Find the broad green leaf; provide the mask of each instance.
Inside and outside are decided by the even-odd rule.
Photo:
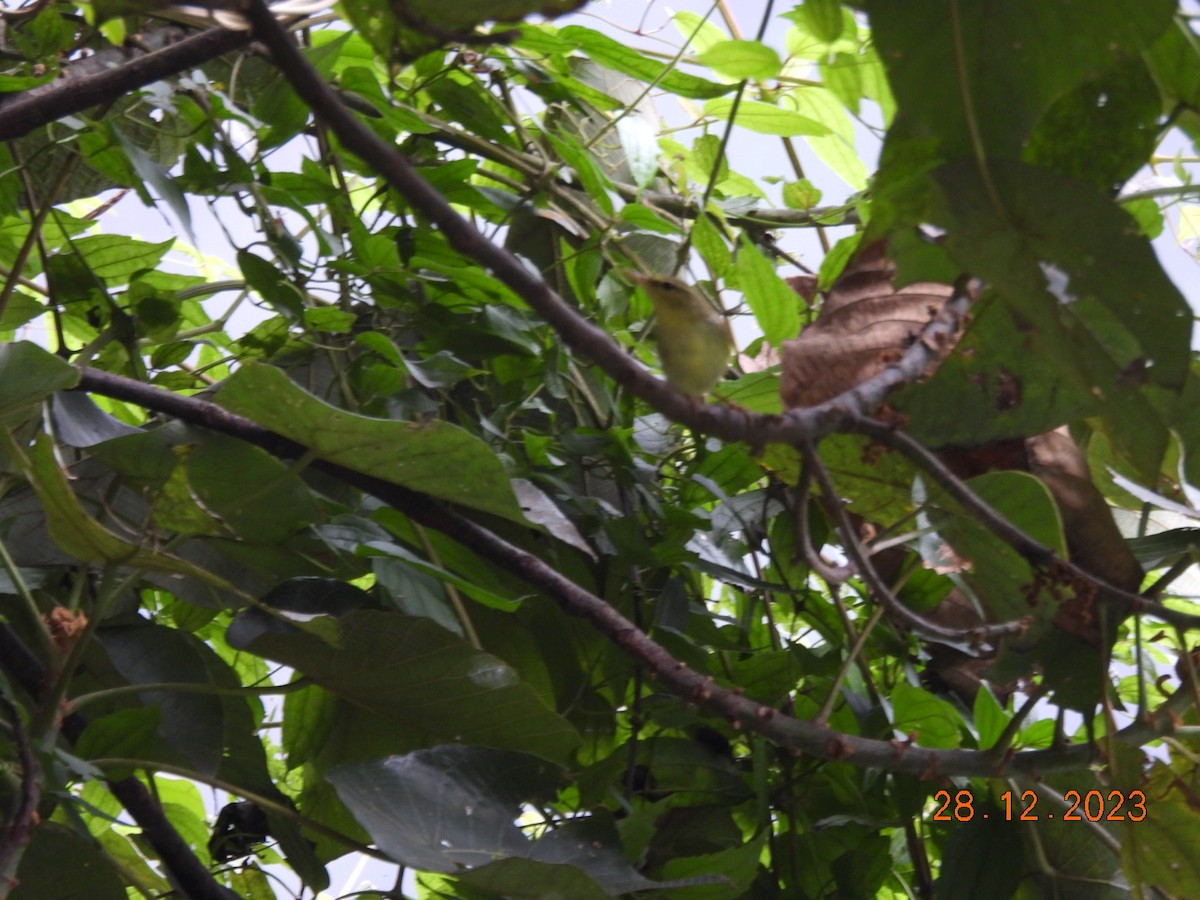
[[[818,189],[807,178],[797,181],[785,183],[783,190],[783,198],[785,203],[789,208],[798,209],[810,209],[820,202],[822,192]]]
[[[500,145],[513,146],[513,137],[505,126],[504,114],[495,100],[478,82],[452,72],[444,77],[423,85],[423,89],[441,108],[440,117],[460,124],[468,131]]]
[[[892,692],[892,726],[902,734],[911,735],[921,747],[952,749],[961,745],[963,723],[961,715],[952,704],[920,688],[901,682]]]
[[[322,748],[334,727],[338,701],[332,693],[314,684],[284,696],[283,707],[282,747],[287,756],[287,764],[289,771],[302,765],[313,758]]]
[[[937,882],[935,897],[939,900],[967,896],[981,900],[998,900],[1014,897],[1024,869],[1021,832],[1012,822],[1006,822],[997,808],[985,803],[985,798],[967,788],[973,814],[969,820],[956,824],[943,845],[943,862]],[[958,790],[950,789],[953,810],[953,799]]]
[[[178,183],[171,175],[167,167],[160,165],[145,151],[127,137],[122,130],[114,125],[113,132],[127,155],[134,170],[156,193],[161,200],[167,204],[181,225],[189,240],[195,243],[195,238],[192,232],[191,218],[187,200]]]
[[[769,260],[747,239],[740,242],[735,263],[739,286],[767,341],[777,347],[782,341],[795,338],[799,331],[799,311],[803,300],[775,271]]]
[[[611,182],[596,159],[578,139],[569,134],[554,135],[547,132],[546,137],[552,144],[559,157],[571,167],[581,186],[606,215],[613,215],[615,211],[610,193],[613,189]]]
[[[718,43],[728,40],[728,34],[711,20],[689,11],[683,10],[674,13],[672,21],[681,37],[689,41],[688,46],[693,52],[700,54]]]
[[[1040,167],[1054,169],[1091,183],[1106,192],[1118,191],[1150,157],[1158,138],[1157,120],[1162,111],[1162,100],[1144,62],[1140,58],[1132,57],[1120,61],[1107,71],[1082,83],[1052,104],[1033,130],[1024,154],[1024,160]]]
[[[840,53],[831,59],[821,60],[820,67],[822,84],[853,114],[858,115],[860,102],[864,95],[862,63],[861,57]]]
[[[840,0],[804,0],[799,12],[805,21],[810,32],[819,39],[830,44],[842,35],[844,24],[842,7]]]
[[[516,898],[542,898],[549,894],[599,900],[635,891],[715,881],[711,877],[661,883],[645,878],[626,860],[616,831],[606,819],[580,817],[559,826],[532,842],[514,823],[522,803],[553,795],[561,770],[528,754],[459,745],[443,745],[374,762],[339,767],[328,775],[342,799],[372,836],[376,844],[398,862],[427,871],[459,874],[465,882]]]
[[[866,5],[876,44],[885,63],[901,114],[923,133],[935,137],[944,158],[1016,158],[1038,119],[1053,101],[1087,79],[1099,75],[1124,56],[1144,50],[1169,27],[1175,4],[1169,0],[1115,0],[1102,6],[1043,2],[1039,0],[981,0],[967,4],[954,0],[920,0],[898,4],[885,0],[874,0]]]
[[[107,758],[153,759],[155,755],[162,710],[153,704],[142,707],[122,709],[90,721],[83,733],[75,743],[74,752],[85,760]]]
[[[1110,435],[1137,470],[1148,477],[1157,471],[1168,439],[1161,400],[1154,388],[1178,392],[1187,373],[1192,312],[1126,214],[1098,189],[1053,172],[1013,163],[996,164],[991,171],[992,190],[980,178],[973,162],[945,166],[934,175],[939,192],[935,221],[949,230],[946,244],[952,256],[969,272],[988,281],[1032,330],[1033,348],[1061,366],[1064,380],[1097,398]],[[1004,197],[1001,210],[995,207],[995,196]]]
[[[868,171],[855,147],[855,130],[844,106],[831,91],[823,87],[807,85],[801,85],[793,88],[780,98],[779,104],[824,125],[829,133],[810,136],[807,141],[820,158],[840,177],[855,190],[862,190],[866,185]]]
[[[574,728],[550,708],[500,659],[476,649],[428,619],[372,610],[351,611],[333,621],[339,632],[337,647],[309,633],[290,628],[258,609],[240,612],[226,636],[231,646],[286,664],[335,694],[433,739],[459,739],[495,747],[528,750],[549,759],[563,760],[580,740]]]
[[[971,323],[956,349],[928,382],[905,387],[893,396],[894,405],[909,418],[909,429],[914,436],[935,446],[971,445],[1038,434],[1055,428],[1058,424],[1096,411],[1095,399],[1082,388],[1063,376],[1060,362],[1045,352],[1028,352],[1019,317],[999,298],[991,295],[976,306]]]
[[[830,134],[829,127],[810,117],[791,110],[759,101],[743,100],[738,106],[735,124],[754,132],[782,136],[817,136]],[[734,100],[727,98],[718,98],[705,103],[704,114],[722,120],[728,120],[733,113]]]
[[[81,561],[121,563],[137,569],[193,577],[218,588],[236,594],[237,590],[225,580],[185,560],[166,553],[153,551],[127,542],[91,518],[80,504],[55,458],[51,439],[43,433],[32,448],[32,458],[26,470],[45,512],[50,536],[61,550]]]
[[[74,367],[59,357],[30,342],[0,343],[0,417],[8,418],[45,399],[55,391],[68,389],[78,383],[79,376]]]
[[[1191,803],[1171,803],[1173,792],[1178,790],[1176,773],[1162,770],[1152,782],[1132,782],[1144,787],[1144,819],[1135,822],[1128,817],[1142,814],[1129,790],[1121,792],[1126,799],[1123,808],[1125,820],[1119,827],[1122,865],[1131,884],[1152,885],[1180,896],[1190,896],[1200,890],[1200,865],[1190,840],[1198,828],[1196,811]],[[1106,790],[1104,796],[1112,796]]]
[[[224,665],[214,658],[210,649],[191,635],[176,629],[146,623],[142,625],[119,626],[102,629],[100,640],[112,664],[128,683],[189,683],[202,686],[211,684],[209,665]],[[215,774],[224,755],[224,704],[239,700],[201,692],[148,692],[140,696],[143,702],[155,706],[161,715],[159,733],[196,771],[209,775]]]
[[[733,900],[746,895],[757,875],[765,838],[761,836],[738,847],[699,856],[677,857],[668,861],[663,870],[663,875],[672,879],[710,878],[725,881],[724,885],[713,885],[686,892],[714,900]]]
[[[530,842],[515,824],[520,803],[552,795],[561,770],[545,760],[520,752],[459,745],[443,745],[384,760],[341,767],[328,775],[339,795],[378,844],[397,862],[429,871],[450,872],[512,856],[523,857],[529,855]]]
[[[739,80],[747,79],[764,80],[774,78],[781,72],[782,62],[775,50],[757,41],[741,40],[728,40],[714,45],[701,52],[698,57],[703,63],[722,75]]]
[[[259,448],[226,436],[212,435],[195,446],[186,457],[188,485],[206,511],[217,517],[243,540],[263,544],[278,543],[317,518],[317,508],[312,494],[296,472]]]
[[[157,268],[166,252],[174,245],[175,239],[171,238],[159,243],[142,242],[122,235],[99,234],[72,239],[71,246],[73,251],[83,258],[91,272],[112,286],[126,283],[133,274],[140,270]]]
[[[277,312],[284,315],[293,321],[302,318],[304,311],[304,298],[297,286],[274,264],[260,256],[247,250],[239,250],[237,256],[238,264],[247,282]]]
[[[714,278],[723,278],[727,276],[732,265],[733,258],[727,237],[720,232],[710,216],[701,216],[694,221],[691,233],[692,242],[710,269]]]
[[[474,509],[490,512],[518,522],[524,521],[502,466],[483,442],[455,426],[436,420],[421,424],[369,418],[334,408],[299,388],[279,370],[261,365],[246,365],[223,384],[216,398],[225,407],[311,449],[318,457],[377,478]]]
[[[722,96],[732,90],[731,86],[717,83],[682,72],[654,59],[644,56],[634,49],[604,34],[582,26],[572,25],[564,28],[559,32],[559,37],[570,42],[595,63],[639,79],[674,94],[693,99],[703,99]]]
[[[13,880],[15,884],[9,896],[13,900],[75,900],[84,896],[92,900],[126,900],[127,894],[119,874],[109,859],[92,839],[56,822],[43,822],[33,830],[29,846],[25,848]]]
[[[987,749],[994,746],[1012,719],[1000,705],[987,684],[982,684],[976,696],[973,708],[973,720],[978,736],[978,744],[981,749]]]
[[[1010,621],[1028,616],[1045,625],[1057,610],[1047,595],[1029,596],[1029,589],[1033,582],[1033,573],[1029,565],[1010,547],[994,539],[990,533],[966,514],[956,513],[949,520],[938,525],[938,536],[951,544],[968,569],[961,574],[982,600],[990,621]],[[972,490],[1004,515],[1008,521],[1060,555],[1065,555],[1066,547],[1057,510],[1047,489],[1039,479],[1025,472],[989,472],[968,481]],[[955,509],[948,501],[942,501],[946,508]]]
[[[1195,141],[1200,131],[1200,42],[1185,20],[1177,18],[1145,53],[1144,57],[1149,71],[1156,82],[1163,99],[1164,108],[1175,108],[1178,112],[1178,123]]]

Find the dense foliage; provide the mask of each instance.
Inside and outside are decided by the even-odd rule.
[[[1190,309],[1150,245],[1189,186],[1128,189],[1149,164],[1187,182],[1188,162],[1157,157],[1162,141],[1200,138],[1200,49],[1192,22],[1168,0],[930,0],[729,4],[674,15],[669,33],[622,32],[575,2],[364,0],[274,15],[258,0],[216,14],[140,3],[40,1],[4,14],[0,178],[0,895],[22,900],[313,896],[329,889],[328,863],[356,851],[401,865],[399,881],[368,896],[598,898],[647,893],[669,898],[1199,896],[1196,609],[1186,592],[1195,552],[1200,431]],[[709,399],[681,395],[658,378],[653,305],[628,272],[676,273],[733,312],[740,353]],[[829,170],[844,187],[826,202],[803,168]],[[146,207],[138,229],[116,214],[136,196]],[[876,172],[861,161],[871,140],[883,142]]]

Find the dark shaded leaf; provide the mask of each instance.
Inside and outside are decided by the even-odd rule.
[[[329,643],[285,624],[254,608],[237,615],[226,636],[232,646],[290,665],[330,691],[419,732],[444,740],[454,738],[496,747],[522,748],[550,759],[563,759],[580,740],[574,729],[545,704],[531,688],[521,682],[516,672],[496,657],[482,653],[428,619],[370,610],[353,611],[335,620],[318,620],[311,625],[328,624],[333,637]]]

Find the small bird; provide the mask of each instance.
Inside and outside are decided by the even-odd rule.
[[[727,318],[702,296],[699,291],[672,277],[627,272],[628,277],[642,287],[655,306],[657,317],[656,334],[659,358],[668,383],[680,392],[699,397],[705,395],[725,373],[734,344]]]

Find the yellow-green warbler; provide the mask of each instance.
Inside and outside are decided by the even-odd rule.
[[[734,344],[727,319],[694,288],[672,277],[627,272],[628,277],[642,287],[655,306],[657,316],[656,335],[659,358],[668,383],[682,393],[703,397],[725,373]]]

